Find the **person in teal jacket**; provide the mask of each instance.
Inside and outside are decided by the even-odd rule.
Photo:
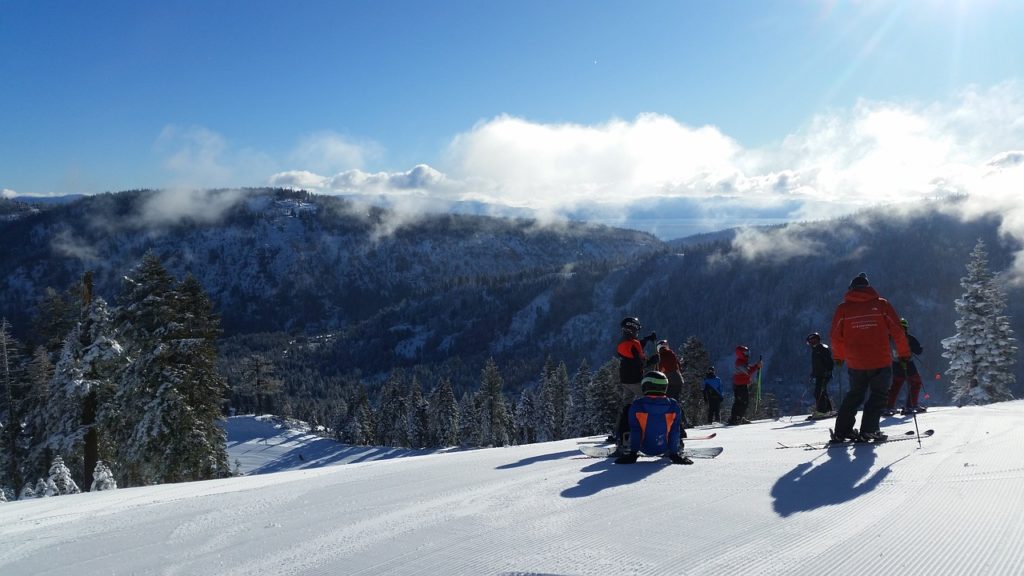
[[[643,396],[633,401],[628,412],[629,431],[629,449],[615,460],[615,464],[630,464],[635,463],[640,453],[653,456],[666,456],[675,464],[693,464],[692,459],[682,455],[683,447],[681,429],[683,418],[681,409],[676,401],[666,396],[669,382],[665,374],[657,371],[648,371],[640,382]]]

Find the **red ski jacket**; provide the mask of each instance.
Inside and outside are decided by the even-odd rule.
[[[888,367],[892,363],[891,342],[895,344],[898,359],[909,359],[911,355],[909,344],[896,312],[892,305],[871,287],[850,289],[837,308],[831,324],[831,337],[833,358],[838,361],[845,361],[849,368],[857,370],[870,370]]]

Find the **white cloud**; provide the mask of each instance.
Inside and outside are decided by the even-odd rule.
[[[371,142],[358,143],[333,132],[325,131],[303,137],[288,158],[291,163],[300,169],[318,173],[328,174],[350,169],[361,168],[366,164],[367,160],[379,157],[382,153],[382,149],[378,144]]]
[[[945,102],[920,103],[861,100],[852,108],[821,113],[778,142],[759,148],[746,148],[714,126],[693,127],[661,114],[642,114],[631,120],[616,119],[594,125],[541,123],[505,115],[486,120],[453,137],[438,167],[419,165],[406,172],[365,172],[358,164],[365,159],[363,148],[329,132],[306,140],[296,149],[307,151],[306,157],[334,158],[339,171],[300,170],[273,174],[270,183],[328,192],[386,198],[391,205],[418,210],[424,206],[465,200],[534,210],[542,216],[587,213],[620,214],[624,223],[637,213],[651,219],[651,204],[687,208],[686,219],[706,219],[719,227],[771,221],[816,220],[840,216],[883,203],[895,210],[913,209],[925,199],[969,193],[970,199],[960,210],[965,219],[995,213],[1003,217],[1003,233],[1024,241],[1024,204],[1016,199],[1024,186],[1024,86],[1014,81],[985,89],[971,87]],[[738,238],[737,251],[750,257],[765,257],[765,241],[778,243],[784,254],[801,254],[817,248],[813,241],[791,232],[784,239],[743,232]],[[695,221],[690,227],[710,229]]]
[[[172,176],[172,186],[182,188],[200,188],[233,187],[255,184],[263,179],[256,175],[267,174],[268,169],[273,170],[274,163],[268,155],[248,148],[234,148],[221,134],[202,126],[184,127],[169,125],[164,127],[155,144],[156,151],[163,156],[163,164]]]
[[[11,199],[19,195],[13,190],[5,188],[0,189],[0,197],[7,199]]]
[[[183,221],[189,221],[199,223],[212,223],[221,219],[224,213],[245,197],[244,192],[238,189],[204,190],[184,188],[162,190],[156,193],[143,204],[131,223],[143,227],[170,225]]]
[[[273,174],[268,180],[269,185],[287,188],[304,189],[320,189],[325,188],[329,179],[323,176],[304,170],[294,170]]]

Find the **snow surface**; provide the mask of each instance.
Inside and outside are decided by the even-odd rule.
[[[825,450],[775,449],[777,441],[793,444],[824,440],[833,420],[810,422],[797,418],[717,429],[718,437],[692,446],[725,446],[722,456],[687,466],[669,465],[662,459],[644,459],[632,466],[616,466],[609,460],[583,458],[574,439],[515,447],[391,457],[411,452],[344,447],[282,427],[272,436],[254,420],[230,424],[231,458],[250,471],[304,468],[221,480],[116,490],[0,504],[0,575],[253,574],[581,574],[814,574],[987,575],[1024,573],[1024,400],[978,407],[936,408],[917,417],[921,429],[936,428],[935,437],[912,441]],[[915,428],[912,418],[884,418],[884,429],[898,434]]]

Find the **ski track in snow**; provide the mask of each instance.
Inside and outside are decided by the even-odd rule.
[[[917,416],[920,429],[936,428],[936,436],[921,440],[814,451],[773,449],[777,440],[793,443],[816,441],[827,435],[829,422],[763,421],[747,426],[719,428],[715,443],[727,447],[721,457],[681,467],[645,458],[630,467],[580,456],[576,439],[525,446],[422,455],[214,481],[150,487],[0,504],[0,574],[39,574],[285,575],[538,574],[593,576],[614,574],[795,575],[901,574],[906,576],[1020,574],[1024,561],[1024,524],[1019,520],[1024,504],[1024,400],[982,407],[934,410]],[[914,428],[913,419],[886,418],[882,426],[895,435]]]

